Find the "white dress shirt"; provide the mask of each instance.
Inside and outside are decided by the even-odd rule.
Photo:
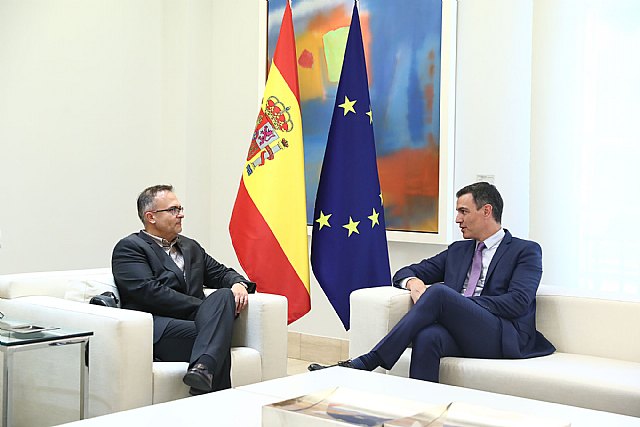
[[[472,296],[479,296],[484,288],[484,284],[490,263],[505,235],[504,229],[500,228],[496,233],[488,238],[484,242],[486,247],[483,251],[482,256],[482,269],[480,278]],[[461,291],[463,295],[468,285],[470,270],[467,273],[463,287]],[[402,280],[399,287],[406,289],[407,282],[416,277],[409,277]],[[480,242],[476,240],[476,248]]]

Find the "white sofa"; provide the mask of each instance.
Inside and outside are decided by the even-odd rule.
[[[538,358],[515,360],[495,360],[447,357],[442,360],[440,370],[440,382],[447,384],[594,409],[640,417],[640,302],[620,301],[563,295],[552,295],[552,291],[541,286],[537,298],[537,328],[558,348],[554,354]],[[367,352],[393,327],[413,305],[407,291],[391,287],[360,289],[351,294],[350,356],[354,357]],[[388,374],[408,376],[411,351],[409,347]]]
[[[56,326],[69,329],[94,331],[94,336],[90,339],[89,417],[187,397],[189,388],[181,382],[187,367],[187,362],[153,362],[152,349],[152,317],[148,313],[88,304],[90,297],[108,290],[117,292],[110,269],[97,269],[0,275],[0,309],[8,319],[20,319],[47,326]],[[16,371],[13,382],[15,426],[55,425],[78,418],[79,372],[77,345],[68,348],[44,349],[16,354],[14,365]],[[287,304],[285,296],[257,293],[250,295],[249,306],[236,321],[232,345],[232,385],[236,387],[286,375],[287,353]]]

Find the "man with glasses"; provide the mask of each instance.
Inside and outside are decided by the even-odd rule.
[[[189,361],[189,368],[183,380],[190,388],[190,394],[195,395],[230,388],[231,342],[234,319],[248,304],[248,293],[255,293],[255,284],[236,272],[213,259],[196,241],[181,235],[184,210],[170,185],[158,185],[145,189],[139,196],[137,202],[138,215],[144,226],[143,230],[125,237],[116,244],[112,256],[112,270],[120,295],[123,308],[147,312],[153,315],[154,359],[164,361]],[[206,298],[203,287],[218,289]]]

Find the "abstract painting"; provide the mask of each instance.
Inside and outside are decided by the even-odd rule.
[[[358,1],[366,57],[378,164],[388,231],[407,231],[423,233],[438,233],[441,220],[441,136],[441,54],[443,19],[443,0],[368,1]],[[305,152],[307,207],[308,223],[312,221],[314,203],[342,62],[354,0],[293,0],[292,5],[297,53]],[[268,53],[270,62],[273,53],[286,0],[268,0]]]

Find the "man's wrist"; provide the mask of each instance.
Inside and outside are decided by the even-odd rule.
[[[400,287],[404,289],[410,290],[409,286],[408,288],[407,286],[409,281],[416,278],[417,277],[408,277],[404,279],[400,282]]]

